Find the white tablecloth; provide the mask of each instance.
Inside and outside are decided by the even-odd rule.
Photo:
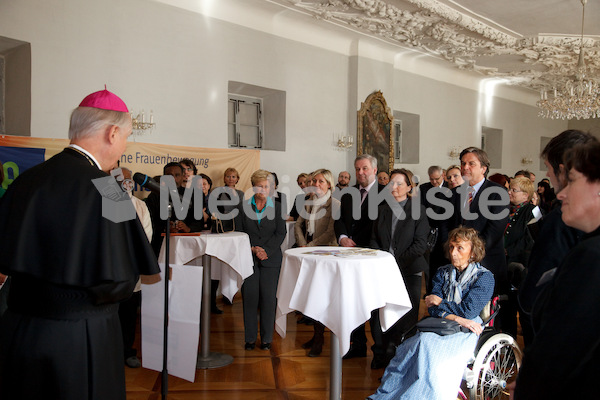
[[[286,221],[286,228],[287,232],[285,237],[284,240],[281,245],[281,250],[284,254],[286,250],[291,249],[296,242],[295,237],[295,232],[294,232],[296,221]]]
[[[213,257],[211,265],[211,278],[221,280],[221,293],[231,300],[241,287],[244,279],[253,274],[253,262],[250,243],[248,235],[242,232],[229,232],[218,234],[207,233],[196,236],[172,236],[170,248],[170,263],[184,265],[202,265],[202,255],[207,254]],[[159,256],[159,262],[165,262],[165,245],[164,240]]]
[[[276,318],[276,330],[284,338],[286,333],[286,314],[293,310],[297,310],[327,326],[339,339],[341,355],[345,354],[350,348],[350,333],[357,327],[368,320],[372,310],[379,309],[382,329],[387,330],[401,317],[412,308],[400,271],[393,256],[389,252],[376,251],[377,255],[353,255],[349,257],[330,255],[305,254],[312,251],[344,251],[343,247],[304,247],[287,250],[284,255],[277,294],[278,303]]]

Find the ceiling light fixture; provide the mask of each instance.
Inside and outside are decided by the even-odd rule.
[[[585,63],[584,34],[585,6],[588,0],[580,0],[583,7],[582,18],[581,40],[577,66],[573,75],[566,78],[561,88],[558,84],[550,90],[544,89],[541,92],[541,97],[537,104],[540,109],[539,116],[552,119],[587,119],[596,117],[600,117],[600,88],[597,80],[589,76]]]
[[[154,119],[153,111],[151,109],[149,117],[149,123],[146,119],[146,115],[143,109],[136,116],[132,111],[132,129],[134,135],[142,135],[147,133],[151,133],[155,126]]]

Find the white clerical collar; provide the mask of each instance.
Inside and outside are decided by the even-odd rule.
[[[91,158],[91,159],[97,166],[100,170],[102,170],[101,166],[97,159],[88,151],[83,148],[82,147],[75,144],[69,144],[69,146],[67,146],[75,149],[78,150],[86,155]]]

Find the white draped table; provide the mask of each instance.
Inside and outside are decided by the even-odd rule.
[[[287,250],[293,248],[294,244],[296,243],[295,234],[295,227],[296,221],[286,221],[286,235],[281,245],[281,250],[283,254]]]
[[[394,257],[388,252],[373,250],[369,253],[348,254],[348,248],[338,247],[303,247],[285,251],[282,264],[277,295],[276,331],[284,338],[286,334],[287,314],[296,309],[305,315],[322,323],[331,330],[331,367],[330,371],[331,383],[330,399],[341,399],[341,357],[349,350],[351,332],[369,319],[372,310],[378,309],[383,331],[387,330],[412,308],[404,282]]]
[[[198,357],[197,368],[203,369],[221,367],[229,364],[234,360],[231,356],[225,354],[210,352],[210,296],[211,278],[220,280],[222,293],[231,300],[243,284],[244,279],[253,274],[253,261],[249,237],[245,232],[230,232],[217,234],[204,233],[200,235],[180,236],[171,236],[169,264],[203,266],[202,304],[201,319],[201,351]],[[159,262],[165,262],[165,244],[164,241],[159,256]],[[213,266],[217,270],[216,274],[210,272]]]

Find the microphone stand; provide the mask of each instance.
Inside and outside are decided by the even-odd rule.
[[[168,202],[168,211],[166,223],[165,240],[165,263],[164,286],[164,304],[163,337],[163,366],[161,374],[161,399],[166,400],[168,391],[168,373],[167,366],[168,344],[168,309],[169,291],[170,269],[169,258],[170,260],[170,225],[172,214],[172,203]]]

